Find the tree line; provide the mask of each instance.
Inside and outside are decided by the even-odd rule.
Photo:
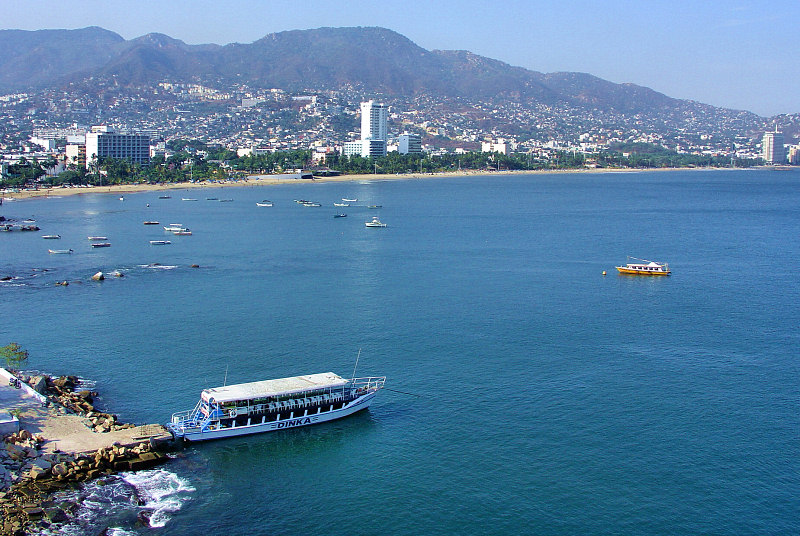
[[[88,168],[75,161],[67,162],[66,169],[57,175],[52,173],[58,163],[52,156],[41,162],[34,158],[29,160],[23,157],[17,162],[8,166],[0,181],[2,187],[22,187],[38,183],[51,186],[68,185],[106,185],[136,183],[171,183],[191,181],[216,181],[256,174],[280,173],[296,169],[311,169],[311,150],[290,150],[240,156],[228,149],[209,145],[197,140],[172,140],[167,144],[172,153],[169,157],[155,156],[148,165],[142,165],[123,159],[104,157],[91,161]],[[431,173],[453,171],[478,171],[582,169],[586,167],[647,169],[673,167],[748,167],[764,163],[759,159],[735,159],[706,155],[681,154],[652,144],[628,144],[591,154],[569,151],[557,151],[544,156],[522,153],[509,154],[474,152],[438,155],[390,153],[384,157],[370,158],[332,153],[317,167],[316,171],[329,170],[344,174],[386,174]]]

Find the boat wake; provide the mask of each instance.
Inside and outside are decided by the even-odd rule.
[[[57,497],[57,503],[78,505],[67,522],[55,524],[41,532],[40,536],[75,536],[99,533],[120,536],[143,534],[142,529],[163,528],[175,513],[188,501],[195,489],[188,481],[162,468],[136,472],[131,472],[92,481],[79,489],[62,492]]]

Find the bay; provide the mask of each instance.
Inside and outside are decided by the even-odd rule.
[[[189,446],[152,478],[163,481],[163,527],[147,530],[135,524],[136,507],[109,520],[100,515],[88,522],[100,528],[109,523],[123,533],[219,534],[484,534],[645,533],[782,534],[800,529],[798,445],[798,287],[793,263],[800,247],[800,173],[762,170],[688,171],[582,174],[578,173],[369,181],[173,191],[169,200],[154,192],[118,196],[98,194],[9,202],[2,206],[3,216],[36,219],[42,233],[0,233],[0,274],[17,278],[0,284],[3,314],[0,345],[15,340],[31,352],[30,366],[53,374],[77,374],[96,382],[102,406],[130,422],[166,422],[172,412],[193,407],[202,388],[232,383],[326,371],[350,375],[360,348],[359,375],[387,375],[387,386],[368,411],[329,424]],[[674,274],[667,278],[625,277],[614,270],[628,255],[669,262]],[[142,221],[182,222],[194,235],[176,237]],[[61,234],[58,248],[74,248],[74,255],[50,255],[40,234]],[[117,269],[126,276],[92,283],[90,274]],[[106,235],[112,247],[92,250],[86,236]],[[380,230],[363,227],[374,214],[389,226]],[[343,198],[358,198],[357,207],[332,207]],[[293,199],[319,200],[323,207],[302,207]],[[266,197],[274,207],[256,207]],[[150,246],[161,238],[171,245]]]

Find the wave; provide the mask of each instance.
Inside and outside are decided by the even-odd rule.
[[[153,469],[153,470],[125,473],[121,475],[124,480],[136,488],[137,493],[140,499],[144,500],[143,508],[152,512],[149,517],[149,523],[152,528],[164,527],[171,517],[172,513],[179,511],[185,502],[189,500],[189,494],[196,489],[186,480],[176,474],[163,469]]]
[[[55,495],[56,502],[80,505],[65,523],[55,524],[39,533],[40,536],[76,536],[96,533],[100,530],[105,530],[104,534],[122,536],[141,534],[142,526],[152,529],[164,527],[175,512],[179,511],[195,489],[190,482],[167,470],[161,468],[151,470],[124,473],[114,476],[95,480],[76,490],[68,490]]]

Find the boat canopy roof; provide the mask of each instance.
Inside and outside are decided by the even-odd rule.
[[[285,378],[260,381],[206,389],[202,391],[201,398],[208,402],[223,403],[256,398],[263,398],[271,396],[280,396],[327,388],[342,387],[349,381],[332,372],[321,373]]]

